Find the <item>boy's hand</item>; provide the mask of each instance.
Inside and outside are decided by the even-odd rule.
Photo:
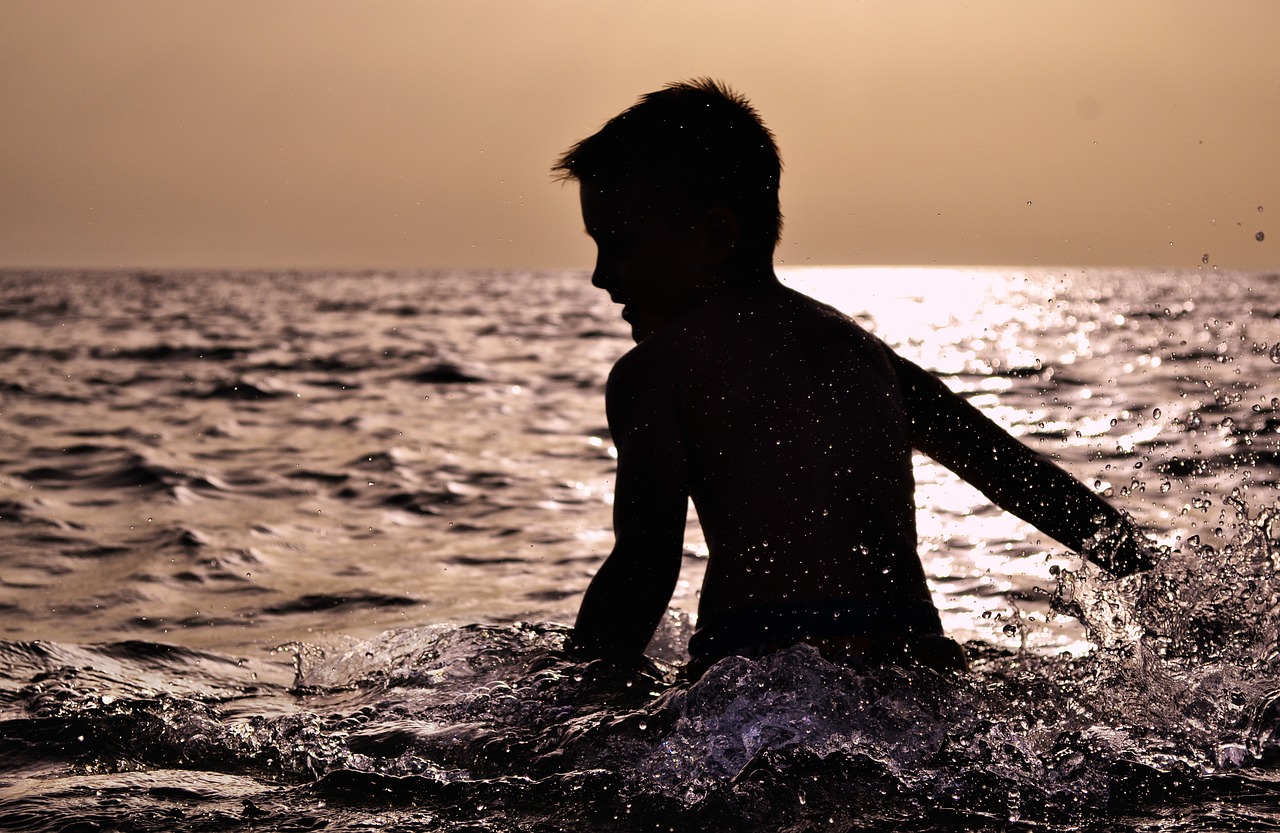
[[[566,654],[575,660],[583,663],[599,660],[603,660],[612,664],[625,666],[637,658],[632,655],[624,655],[610,651],[584,635],[579,629],[573,628],[567,635],[563,644],[563,649]]]
[[[637,655],[610,655],[577,640],[575,632],[571,631],[563,645],[564,655],[572,661],[582,665],[583,676],[601,680],[616,679],[630,680],[637,676],[648,677],[661,681],[673,675],[672,667],[643,654]]]
[[[1153,542],[1148,539],[1131,523],[1126,521],[1122,526],[1100,528],[1086,550],[1087,558],[1114,575],[1122,577],[1151,569],[1159,561],[1159,554]]]

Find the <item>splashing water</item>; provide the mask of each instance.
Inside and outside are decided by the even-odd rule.
[[[138,822],[129,829],[162,829],[166,812],[214,829],[248,820],[343,826],[376,816],[404,826],[429,822],[437,829],[551,829],[563,825],[604,830],[664,829],[673,824],[705,830],[926,829],[1018,829],[1030,823],[1057,830],[1103,818],[1123,829],[1128,813],[1159,814],[1165,805],[1203,821],[1224,795],[1260,820],[1274,817],[1240,798],[1273,796],[1274,764],[1280,757],[1280,680],[1278,638],[1280,508],[1250,509],[1233,499],[1234,537],[1219,549],[1189,539],[1146,574],[1117,580],[1091,567],[1059,572],[1053,610],[1080,619],[1098,649],[1084,657],[1014,654],[972,643],[973,673],[953,678],[923,669],[832,665],[804,644],[757,661],[728,657],[691,685],[678,683],[674,667],[659,659],[630,672],[565,654],[563,626],[437,626],[399,631],[342,646],[294,645],[296,678],[289,692],[261,685],[242,666],[208,653],[169,648],[137,643],[67,651],[50,645],[6,643],[5,680],[28,682],[4,690],[6,768],[62,760],[79,772],[77,788],[63,779],[56,795],[42,794],[37,781],[4,789],[0,826],[22,822],[24,829],[61,829],[41,802],[101,823],[121,812]],[[688,617],[672,616],[655,644],[658,654],[673,654],[689,633]],[[186,771],[181,788],[147,783],[169,768]]]
[[[613,312],[582,275],[149,276],[29,276],[0,280],[10,314],[0,329],[6,372],[0,451],[0,611],[7,613],[0,650],[0,829],[41,830],[887,830],[1180,830],[1276,828],[1280,740],[1276,554],[1280,404],[1264,386],[1276,364],[1280,285],[1271,275],[1125,272],[918,275],[834,276],[827,283],[882,336],[1129,510],[1167,545],[1150,573],[1121,580],[1071,562],[961,491],[931,463],[917,465],[924,556],[949,628],[967,642],[973,673],[954,678],[914,669],[833,666],[802,645],[758,661],[728,658],[691,686],[678,679],[690,618],[674,610],[650,650],[654,662],[625,672],[566,653],[562,625],[514,623],[566,619],[606,544],[614,461],[599,404],[608,365],[630,345]],[[686,577],[672,604],[690,611],[706,550],[692,528]]]

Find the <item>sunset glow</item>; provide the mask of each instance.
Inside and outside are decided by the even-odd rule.
[[[701,75],[720,77],[752,98],[778,137],[787,166],[782,191],[787,226],[778,255],[783,264],[1045,265],[1082,264],[1273,267],[1280,212],[1280,49],[1280,5],[1266,0],[1211,4],[1189,0],[1067,3],[817,0],[797,6],[759,2],[604,4],[583,1],[453,3],[436,0],[174,3],[164,0],[9,0],[0,7],[0,266],[261,267],[553,267],[587,265],[591,253],[579,232],[575,189],[554,184],[547,170],[558,153],[645,93],[673,80]]]

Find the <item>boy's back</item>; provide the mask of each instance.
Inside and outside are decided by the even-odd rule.
[[[843,314],[775,283],[720,295],[696,307],[640,345],[618,364],[611,397],[632,378],[670,377],[659,397],[647,385],[640,408],[674,413],[688,466],[688,484],[710,551],[699,609],[701,627],[711,627],[738,611],[848,600],[851,605],[872,605],[883,599],[929,599],[917,554],[909,430],[892,361],[885,347]]]

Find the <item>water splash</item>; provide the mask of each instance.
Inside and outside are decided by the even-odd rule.
[[[461,831],[483,825],[621,830],[695,826],[701,830],[925,829],[1075,829],[1087,820],[1123,830],[1134,811],[1208,822],[1224,795],[1248,821],[1273,823],[1274,767],[1280,759],[1280,678],[1278,638],[1280,507],[1253,509],[1233,496],[1231,535],[1220,547],[1193,538],[1162,552],[1153,571],[1120,580],[1090,566],[1058,573],[1053,610],[1080,619],[1097,649],[1085,656],[1047,656],[970,643],[973,673],[950,677],[925,669],[833,665],[804,644],[757,661],[728,657],[692,685],[678,683],[677,669],[662,658],[631,670],[583,660],[565,651],[565,627],[545,624],[438,626],[389,632],[374,639],[290,646],[296,676],[291,687],[261,682],[251,663],[143,642],[84,648],[5,642],[0,732],[9,787],[0,787],[0,824],[21,821],[29,830],[58,829],[67,812],[105,823],[125,811],[140,830],[180,805],[192,825],[366,823],[375,815],[401,825]],[[688,635],[688,617],[672,616],[652,649],[670,660]],[[34,772],[63,766],[56,794],[42,794]],[[123,804],[101,804],[103,784],[110,787]]]

